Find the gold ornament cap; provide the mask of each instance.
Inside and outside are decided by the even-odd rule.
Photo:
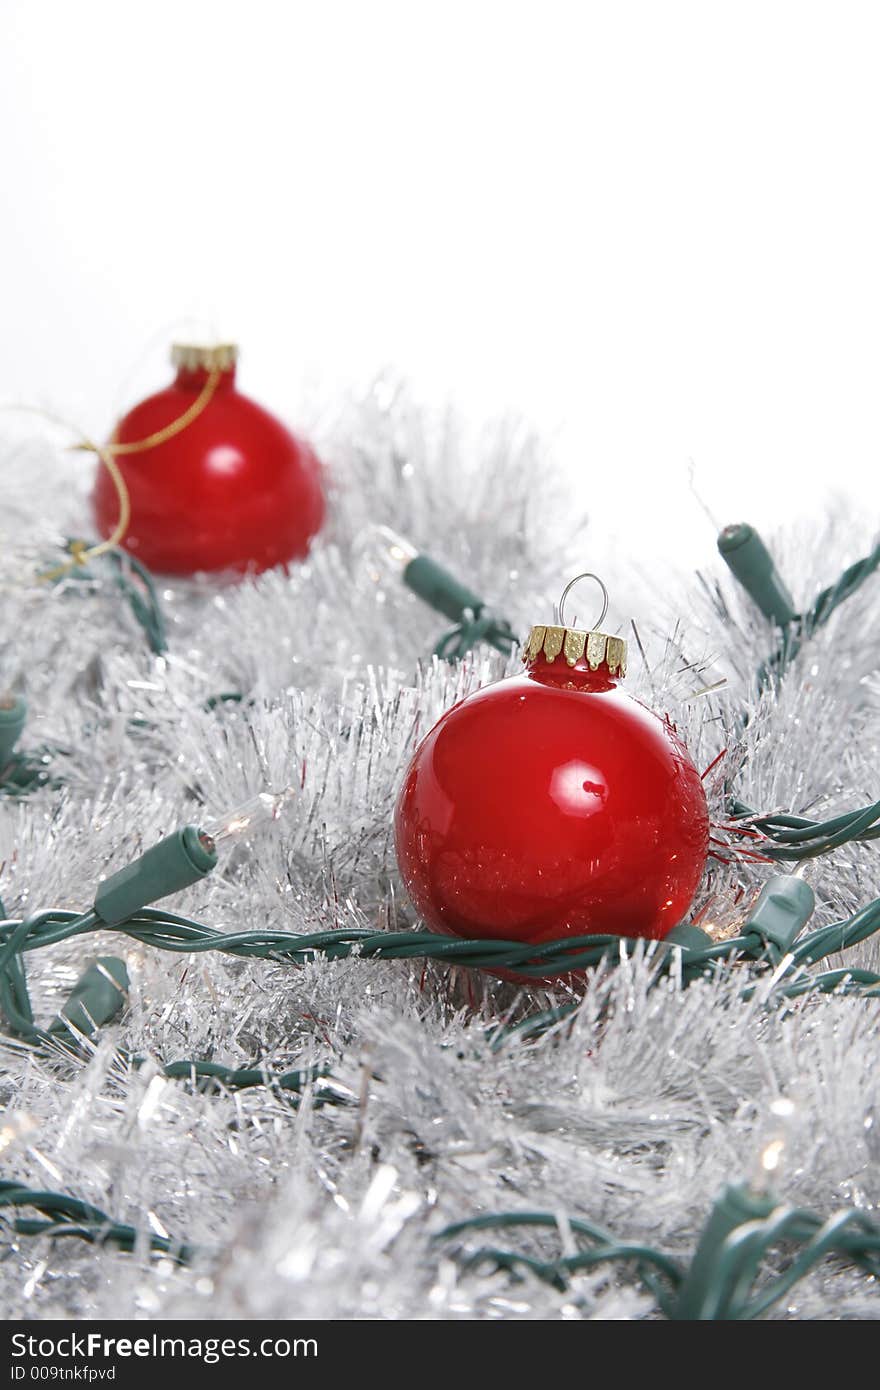
[[[237,363],[239,351],[236,344],[228,343],[210,346],[174,343],[171,349],[171,357],[172,365],[179,370],[192,371],[204,370],[209,371],[227,371],[233,369]]]
[[[586,660],[590,670],[595,671],[605,664],[610,674],[623,678],[626,674],[627,644],[623,638],[598,631],[577,629],[555,625],[534,625],[523,652],[523,659],[526,664],[532,663],[542,654],[548,663],[554,663],[560,656],[568,666],[573,667],[582,659]]]
[[[542,655],[552,665],[560,656],[570,668],[584,660],[591,671],[596,671],[604,665],[610,674],[622,678],[626,676],[627,645],[624,639],[598,630],[608,611],[608,593],[602,580],[595,574],[586,572],[577,576],[568,583],[556,607],[557,623],[550,625],[533,625],[523,652],[523,660],[529,666]],[[595,580],[602,592],[603,604],[596,628],[585,629],[567,626],[564,615],[566,598],[574,585],[585,577]]]

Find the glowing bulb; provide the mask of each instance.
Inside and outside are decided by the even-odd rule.
[[[6,1116],[0,1129],[0,1154],[5,1154],[26,1140],[29,1134],[39,1128],[38,1122],[28,1113],[21,1111],[16,1111]]]
[[[382,525],[376,528],[377,538],[387,559],[398,572],[402,573],[411,561],[416,558],[419,552],[410,542],[387,526]]]
[[[775,1172],[779,1165],[785,1146],[784,1139],[773,1139],[765,1148],[761,1156],[761,1166],[765,1173]]]
[[[377,584],[387,577],[400,581],[409,565],[419,554],[418,550],[404,537],[385,525],[375,524],[366,528],[357,539],[356,546],[365,556],[367,571],[372,581]]]
[[[230,840],[244,840],[280,816],[286,802],[293,794],[293,788],[287,788],[279,793],[261,793],[238,806],[221,817],[202,826],[201,831],[215,846]]]
[[[768,1121],[765,1128],[765,1140],[759,1156],[757,1170],[751,1185],[753,1191],[762,1195],[768,1191],[770,1176],[779,1172],[797,1112],[794,1102],[787,1097],[779,1097],[770,1104]]]

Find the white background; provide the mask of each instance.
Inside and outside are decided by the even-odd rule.
[[[75,0],[0,0],[0,201],[0,396],[49,404],[103,434],[119,408],[164,383],[166,342],[201,326],[241,342],[243,388],[294,420],[305,382],[342,389],[393,363],[429,402],[452,396],[473,415],[515,406],[553,439],[599,526],[619,529],[624,543],[694,559],[713,550],[713,530],[687,486],[691,458],[699,491],[719,521],[747,518],[767,527],[821,509],[832,485],[857,493],[868,511],[878,509],[880,338],[880,5],[852,3],[663,3],[439,3],[272,3],[268,0]]]

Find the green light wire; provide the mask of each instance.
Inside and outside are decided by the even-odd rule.
[[[652,1248],[620,1242],[599,1227],[568,1217],[563,1223],[574,1234],[593,1242],[591,1248],[548,1261],[515,1251],[481,1247],[471,1252],[459,1249],[456,1257],[467,1268],[484,1262],[514,1274],[522,1267],[561,1291],[569,1287],[571,1275],[607,1262],[634,1263],[637,1275],[667,1319],[750,1320],[761,1316],[828,1255],[844,1257],[871,1276],[880,1276],[880,1227],[862,1212],[852,1209],[838,1212],[824,1222],[812,1212],[780,1206],[765,1217],[763,1203],[754,1200],[755,1219],[746,1219],[707,1251],[700,1240],[702,1278],[699,1282],[697,1307],[685,1313],[678,1300],[689,1271],[676,1260]],[[448,1241],[486,1229],[512,1229],[525,1226],[559,1230],[564,1221],[559,1215],[541,1212],[509,1212],[481,1215],[449,1225],[435,1235],[435,1241]],[[781,1274],[767,1281],[759,1292],[751,1291],[769,1254],[782,1244],[802,1246]],[[704,1234],[712,1229],[713,1218],[726,1201],[723,1192],[705,1224]]]
[[[533,946],[520,943],[452,940],[424,932],[371,933],[365,930],[325,932],[297,938],[281,932],[220,933],[183,917],[147,909],[110,929],[94,915],[52,910],[0,924],[0,1006],[12,1030],[29,1041],[60,1047],[58,1038],[35,1025],[21,954],[95,930],[114,930],[161,949],[187,953],[214,949],[238,956],[268,958],[300,965],[316,958],[431,959],[475,968],[513,969],[524,978],[544,978],[614,960],[626,938],[587,936]],[[707,1287],[699,1317],[748,1319],[760,1316],[827,1254],[843,1254],[871,1275],[880,1276],[880,1230],[860,1212],[842,1212],[824,1222],[809,1212],[781,1209],[768,1220],[748,1222],[728,1236]],[[547,1263],[517,1252],[482,1248],[468,1257],[468,1263],[491,1261],[498,1269],[526,1268],[562,1289],[575,1272],[609,1262],[630,1262],[666,1317],[675,1317],[674,1296],[684,1276],[676,1262],[649,1247],[618,1242],[597,1227],[571,1219],[570,1230],[596,1241],[594,1248]],[[34,1207],[45,1219],[15,1217],[12,1224],[16,1234],[70,1236],[133,1251],[140,1233],[81,1200],[0,1180],[0,1207]],[[732,811],[771,839],[764,852],[776,860],[803,860],[849,843],[880,838],[880,801],[821,823],[785,814],[760,817],[739,802]],[[784,634],[778,651],[759,673],[759,688],[782,673],[806,640],[880,565],[880,543],[871,554],[847,569]],[[328,1071],[320,1066],[273,1075],[266,1067],[237,1069],[210,1062],[185,1060],[163,1066],[165,1077],[236,1089],[267,1084],[298,1099],[308,1086],[334,1085]],[[783,976],[869,937],[880,928],[880,898],[850,918],[805,935],[787,955]],[[167,650],[164,622],[152,576],[133,556],[110,552],[118,583],[155,654]],[[482,639],[505,653],[518,644],[508,625],[484,610],[466,617],[437,644],[436,655],[455,660]],[[699,948],[678,947],[682,982],[703,976],[716,962],[745,954],[759,962],[777,964],[771,949],[751,936]],[[774,990],[783,999],[818,990],[880,996],[880,975],[858,968],[806,974]],[[558,1226],[557,1217],[546,1213],[508,1213],[473,1218],[446,1228],[435,1239],[448,1239],[471,1230],[528,1225]],[[797,1241],[805,1247],[785,1271],[749,1302],[749,1292],[765,1255],[779,1241]],[[48,781],[44,751],[14,757],[0,789],[25,791]],[[490,1044],[495,1048],[512,1036],[532,1037],[570,1016],[578,1007],[575,1001],[495,1031]],[[197,1248],[150,1232],[149,1248],[185,1264],[195,1259]],[[351,1103],[351,1096],[332,1090],[314,1095],[314,1103]],[[239,698],[237,692],[223,693],[211,704]],[[143,590],[130,580],[132,571],[141,580]],[[740,991],[748,999],[757,986]],[[655,980],[673,957],[667,956]]]
[[[860,588],[880,567],[880,541],[868,555],[848,567],[834,584],[822,590],[807,611],[797,617],[782,630],[777,649],[759,669],[757,675],[757,685],[759,694],[784,676],[786,670],[818,628],[824,625],[840,605]]]
[[[127,600],[134,616],[144,633],[151,651],[158,656],[164,654],[168,648],[166,628],[155,582],[149,570],[129,552],[115,549],[107,552],[107,558],[115,571],[118,588]],[[140,582],[140,586],[132,579],[133,574]]]
[[[48,1047],[56,1054],[77,1050],[80,1039],[63,1013],[55,1021],[67,1024],[69,1038],[35,1024],[21,953],[105,927],[93,912],[79,915],[51,910],[14,924],[0,923],[0,1006],[12,1032],[33,1045]],[[160,1069],[168,1079],[189,1081],[203,1089],[220,1088],[234,1091],[262,1085],[286,1094],[294,1105],[299,1103],[307,1087],[312,1088],[311,1103],[317,1109],[327,1104],[344,1105],[352,1103],[353,1097],[331,1077],[327,1068],[319,1065],[283,1072],[272,1071],[268,1066],[236,1068],[213,1062],[187,1059],[162,1065]],[[122,1055],[122,1059],[138,1066],[145,1064],[145,1058]],[[124,1001],[120,991],[119,1009]]]
[[[748,819],[748,824],[767,836],[772,843],[760,847],[760,853],[774,860],[797,862],[820,856],[851,842],[866,842],[880,839],[880,801],[854,811],[841,814],[822,822],[781,813],[761,816],[739,801],[733,803],[732,813],[735,819]]]
[[[30,1189],[12,1180],[0,1180],[0,1210],[32,1207],[48,1219],[14,1217],[10,1225],[17,1234],[33,1236],[44,1235],[55,1237],[73,1236],[95,1244],[110,1244],[130,1253],[147,1239],[151,1252],[160,1253],[181,1264],[191,1264],[201,1252],[194,1245],[176,1241],[153,1232],[138,1232],[134,1227],[115,1221],[90,1203],[56,1192]]]
[[[29,918],[0,920],[0,1005],[11,1031],[30,1041],[45,1043],[51,1036],[35,1025],[25,978],[23,954],[94,931],[118,932],[151,947],[179,953],[198,953],[213,950],[240,957],[269,959],[299,966],[320,958],[336,960],[354,956],[376,960],[420,959],[491,970],[510,969],[524,979],[542,979],[617,961],[629,938],[604,936],[583,936],[548,942],[538,946],[520,942],[461,940],[426,932],[373,932],[363,929],[341,929],[301,936],[279,931],[223,933],[182,916],[147,908],[111,929],[92,912],[80,914],[51,908]],[[880,928],[880,899],[875,899],[850,918],[801,935],[782,958],[774,946],[751,933],[698,948],[650,943],[661,954],[653,983],[674,967],[685,984],[708,974],[720,963],[745,956],[759,966],[775,966],[774,999],[794,998],[809,991],[857,993],[875,997],[880,993],[880,974],[856,968],[811,973],[806,968],[875,934]],[[578,1005],[574,1001],[493,1033],[491,1046],[498,1047],[510,1036],[530,1037],[565,1019]],[[171,1064],[195,1079],[226,1076],[228,1085],[263,1084],[267,1079],[261,1069],[214,1069],[214,1063],[185,1062]],[[295,1093],[299,1085],[274,1078],[271,1082]],[[740,995],[749,999],[758,985],[750,983]]]
[[[871,1277],[880,1277],[880,1227],[861,1211],[850,1209],[837,1212],[823,1222],[815,1212],[780,1206],[766,1214],[766,1199],[745,1197],[744,1219],[722,1223],[717,1235],[713,1235],[717,1214],[725,1209],[732,1189],[724,1190],[712,1208],[690,1266],[652,1247],[620,1240],[592,1222],[535,1211],[488,1213],[454,1222],[433,1235],[433,1243],[456,1242],[455,1257],[466,1270],[484,1264],[516,1276],[523,1269],[563,1292],[576,1274],[609,1263],[630,1265],[667,1320],[753,1320],[762,1316],[816,1266],[830,1255],[845,1259]],[[0,1180],[0,1209],[34,1208],[41,1217],[12,1216],[12,1232],[23,1236],[72,1237],[132,1253],[140,1247],[184,1265],[210,1261],[215,1251],[115,1221],[95,1205],[63,1193],[29,1188],[14,1180]],[[482,1246],[469,1251],[460,1238],[487,1230],[544,1229],[558,1232],[562,1225],[587,1248],[549,1260],[517,1251]],[[800,1246],[781,1273],[764,1281],[763,1289],[753,1289],[768,1256],[780,1247]]]
[[[770,1283],[763,1295],[750,1301],[738,1316],[757,1318],[783,1296],[821,1260],[832,1254],[845,1255],[867,1273],[876,1276],[880,1273],[880,1229],[860,1211],[842,1211],[834,1214],[823,1223],[812,1212],[800,1211],[794,1214],[797,1220],[791,1222],[789,1228],[795,1237],[805,1242],[803,1249],[785,1272]]]
[[[158,656],[167,652],[167,636],[163,614],[155,581],[145,565],[129,552],[117,547],[92,558],[92,564],[97,559],[106,560],[113,572],[117,588],[127,601],[136,620],[144,633],[151,651]],[[77,564],[69,573],[67,577],[80,582],[92,580],[94,576],[87,565]],[[68,549],[76,549],[80,542],[68,541]]]
[[[777,1209],[768,1217],[747,1222],[731,1233],[722,1244],[712,1271],[714,1276],[706,1286],[697,1316],[702,1320],[749,1320],[759,1317],[827,1255],[842,1254],[866,1272],[875,1276],[880,1272],[880,1228],[863,1213],[853,1210],[836,1213],[825,1222],[809,1211],[784,1207]],[[789,1242],[804,1247],[784,1272],[768,1283],[763,1293],[751,1297],[751,1290],[762,1264],[772,1249]]]
[[[868,555],[848,567],[834,584],[821,591],[802,621],[808,636],[826,622],[839,605],[859,589],[865,581],[875,573],[880,566],[880,540]]]
[[[118,549],[107,551],[104,557],[113,569],[117,586],[126,599],[154,654],[163,655],[168,648],[164,619],[155,582],[146,567],[133,556]],[[45,745],[29,751],[14,752],[0,771],[0,795],[15,799],[24,797],[40,788],[59,789],[64,782],[50,769],[53,759],[64,754],[64,749]],[[88,569],[80,565],[70,572],[76,580],[87,580],[92,577]]]
[[[796,862],[819,856],[852,841],[865,842],[880,838],[880,800],[869,806],[822,822],[784,814],[776,814],[763,817],[742,803],[734,800],[732,811],[734,818],[747,818],[773,842],[760,851],[775,860]],[[757,680],[759,693],[784,675],[787,668],[816,630],[825,624],[840,605],[860,588],[880,567],[880,541],[869,554],[846,569],[836,583],[822,590],[806,613],[797,616],[781,630],[777,651],[758,669]]]
[[[755,1205],[756,1219],[742,1222],[719,1244],[710,1233],[709,1252],[699,1245],[701,1268],[696,1308],[692,1280],[686,1300],[678,1306],[686,1272],[670,1257],[648,1246],[617,1240],[599,1227],[573,1218],[571,1232],[591,1242],[590,1248],[548,1262],[521,1252],[484,1247],[462,1257],[467,1266],[487,1263],[514,1276],[525,1269],[563,1291],[577,1273],[609,1263],[630,1265],[665,1318],[696,1317],[702,1320],[752,1319],[760,1316],[827,1254],[843,1256],[869,1274],[880,1275],[880,1230],[858,1211],[840,1213],[823,1224],[814,1214],[782,1208],[763,1220],[763,1207]],[[626,939],[587,937],[533,947],[521,943],[458,941],[423,932],[378,933],[338,930],[298,938],[278,931],[221,933],[188,919],[149,908],[111,929],[92,912],[83,914],[54,910],[0,922],[0,1002],[12,1027],[32,1040],[58,1042],[34,1024],[23,970],[22,953],[97,930],[113,930],[162,949],[185,952],[217,949],[237,956],[270,958],[300,965],[320,954],[333,960],[357,953],[373,959],[431,959],[490,968],[505,960],[535,974],[614,959]],[[133,1227],[119,1224],[91,1205],[58,1193],[34,1192],[14,1182],[0,1183],[0,1206],[35,1207],[41,1218],[15,1217],[12,1228],[19,1235],[71,1236],[132,1251],[143,1238]],[[316,1103],[354,1103],[352,1094],[337,1090],[327,1068],[317,1067],[274,1075],[266,1067],[237,1069],[210,1062],[178,1061],[162,1068],[167,1077],[234,1089],[266,1084],[288,1093],[295,1104],[311,1086]],[[802,936],[781,962],[783,977],[880,930],[880,898],[850,917]],[[656,980],[674,959],[685,983],[735,955],[749,954],[759,963],[779,965],[770,945],[750,934],[698,949],[682,946],[660,958]],[[530,1226],[557,1227],[558,1219],[553,1214],[528,1212],[481,1215],[447,1227],[435,1237],[446,1241],[477,1230]],[[789,998],[808,989],[868,984],[870,994],[880,994],[880,976],[862,970],[838,970],[775,984],[775,994]],[[494,1048],[513,1035],[532,1036],[575,1011],[576,1002],[496,1031],[489,1044]],[[769,1252],[781,1243],[802,1247],[783,1272],[753,1295],[752,1289]],[[148,1232],[149,1248],[185,1264],[195,1258],[195,1248]]]
[[[485,607],[476,612],[470,614],[443,635],[433,649],[436,656],[450,662],[460,660],[481,641],[505,655],[511,654],[519,645],[519,640],[506,621],[495,616]]]
[[[559,1289],[566,1289],[570,1275],[606,1262],[630,1262],[635,1263],[637,1274],[668,1317],[674,1305],[674,1295],[683,1280],[683,1272],[677,1261],[650,1247],[620,1242],[600,1227],[576,1218],[566,1218],[566,1226],[574,1234],[583,1236],[594,1243],[593,1248],[549,1262],[515,1252],[482,1247],[464,1257],[461,1262],[469,1268],[488,1261],[497,1268],[515,1272],[517,1266],[522,1266]],[[542,1212],[509,1212],[485,1214],[454,1223],[434,1235],[434,1241],[448,1241],[466,1233],[491,1229],[509,1229],[526,1226],[560,1230],[560,1217]]]
[[[234,1091],[262,1086],[285,1093],[296,1109],[308,1086],[312,1087],[311,1102],[312,1108],[318,1109],[328,1104],[342,1106],[354,1103],[355,1098],[333,1079],[327,1067],[318,1065],[307,1068],[285,1072],[273,1072],[266,1066],[236,1069],[220,1064],[205,1061],[183,1060],[161,1066],[162,1075],[171,1080],[188,1080],[196,1084],[200,1090],[220,1089]],[[138,1063],[144,1059],[133,1059]]]
[[[630,1265],[667,1320],[753,1320],[762,1316],[814,1268],[829,1256],[845,1259],[869,1276],[880,1277],[880,1227],[863,1212],[851,1208],[835,1213],[824,1221],[814,1212],[783,1206],[766,1213],[766,1199],[745,1197],[744,1219],[722,1224],[717,1236],[711,1235],[717,1214],[725,1208],[731,1189],[724,1190],[712,1208],[690,1266],[650,1246],[619,1240],[594,1223],[553,1213],[532,1211],[489,1213],[454,1222],[433,1235],[432,1243],[456,1242],[455,1257],[465,1270],[484,1264],[517,1277],[522,1269],[563,1292],[576,1274],[609,1263]],[[72,1237],[132,1253],[140,1247],[184,1265],[209,1261],[217,1252],[116,1221],[93,1204],[60,1192],[32,1189],[14,1180],[0,1180],[0,1209],[34,1208],[41,1217],[12,1216],[12,1232],[23,1236]],[[518,1251],[482,1246],[469,1251],[460,1238],[487,1230],[544,1229],[558,1232],[562,1225],[587,1248],[548,1260]],[[766,1280],[759,1290],[754,1286],[769,1255],[781,1247],[799,1247],[781,1273]]]
[[[54,909],[24,920],[10,919],[0,922],[0,976],[15,952],[27,952],[96,930],[122,933],[147,945],[174,952],[189,953],[217,950],[239,957],[271,959],[301,966],[320,957],[335,961],[353,956],[381,960],[428,959],[481,968],[516,968],[522,976],[540,978],[600,963],[610,947],[619,952],[622,937],[582,936],[535,945],[505,941],[462,940],[428,932],[374,932],[364,929],[339,929],[301,936],[279,930],[223,933],[195,921],[147,907],[123,923],[110,929],[92,913],[81,915]],[[721,943],[707,951],[692,954],[710,959],[720,950],[725,953],[730,943]]]
[[[33,791],[40,788],[58,789],[64,782],[50,769],[53,758],[66,755],[62,748],[43,745],[28,751],[14,751],[0,772],[0,795],[15,799],[23,798]]]

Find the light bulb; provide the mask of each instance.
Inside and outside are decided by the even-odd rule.
[[[387,580],[402,584],[429,606],[463,628],[461,632],[455,630],[439,643],[435,653],[445,655],[450,638],[458,656],[480,639],[507,655],[518,643],[507,622],[497,617],[472,632],[476,620],[488,616],[486,604],[482,598],[425,552],[419,550],[408,540],[386,525],[372,524],[361,532],[355,543],[360,563],[372,582],[378,586]],[[381,588],[376,596],[379,603],[386,598]]]
[[[750,1186],[753,1193],[762,1195],[769,1192],[773,1180],[779,1173],[797,1114],[797,1108],[791,1098],[779,1097],[770,1104],[767,1120],[763,1128],[763,1142]]]
[[[278,819],[286,802],[294,793],[292,788],[287,788],[279,793],[260,793],[217,819],[202,824],[201,831],[216,847],[228,841],[244,840],[271,822]]]
[[[374,524],[365,529],[358,538],[357,547],[364,556],[368,574],[374,583],[381,583],[383,578],[389,577],[397,581],[401,581],[411,562],[418,557],[419,551],[404,537],[386,525]]]

